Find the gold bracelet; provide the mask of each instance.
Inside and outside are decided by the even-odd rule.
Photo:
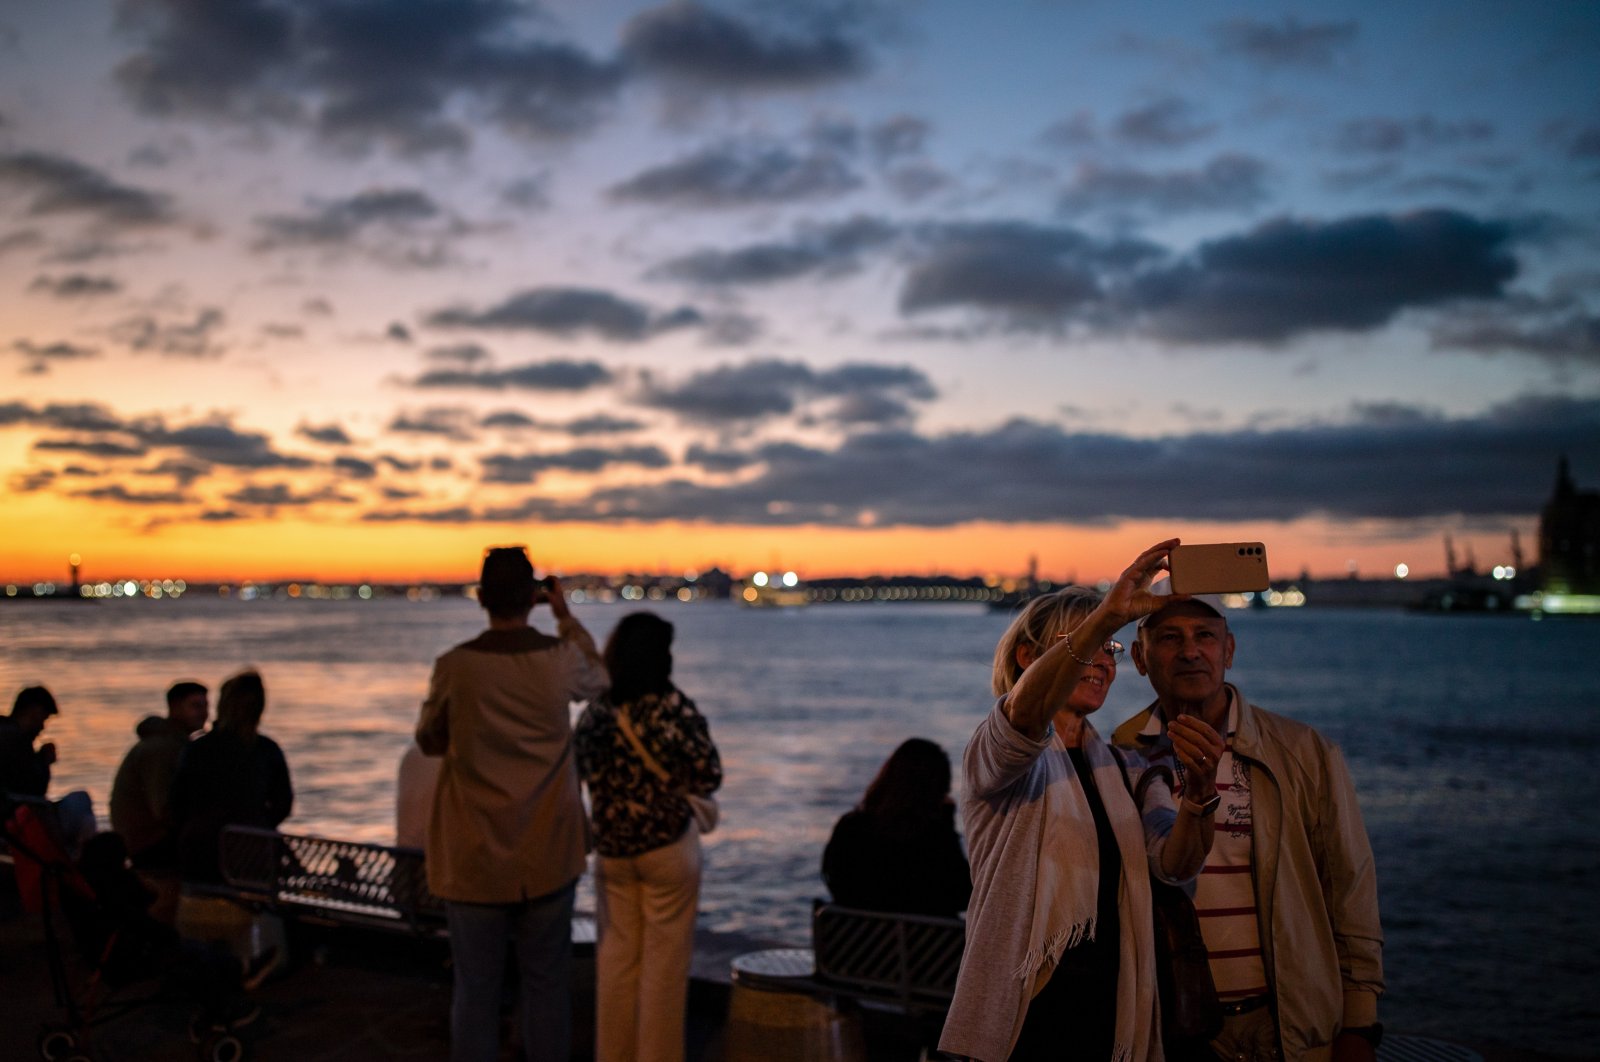
[[[1079,663],[1085,666],[1093,666],[1095,662],[1093,659],[1084,659],[1077,656],[1072,645],[1070,632],[1066,632],[1061,636],[1065,643],[1066,649],[1070,658]]]

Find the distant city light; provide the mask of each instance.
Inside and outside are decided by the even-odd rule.
[[[797,585],[798,581],[797,574],[793,571],[786,571],[782,577],[783,586],[792,588]]]
[[[363,583],[358,589],[357,594],[361,600],[371,600],[373,593],[371,586]]]
[[[138,584],[131,580],[129,580],[122,585],[123,595],[131,597],[136,595],[139,589]]]
[[[1409,566],[1404,563],[1400,563],[1395,566],[1394,572],[1396,579],[1404,579],[1408,577],[1409,573]]]
[[[1516,575],[1516,569],[1512,566],[1506,566],[1496,565],[1492,572],[1494,579],[1502,581],[1508,581],[1514,579]]]
[[[766,572],[762,571],[757,571],[752,577],[751,582],[757,587],[763,587],[768,586],[769,578]]]

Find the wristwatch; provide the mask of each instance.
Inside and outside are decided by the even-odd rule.
[[[1214,791],[1212,796],[1203,803],[1197,803],[1185,797],[1184,803],[1202,816],[1214,813],[1220,805],[1221,801],[1220,793]]]
[[[1383,1025],[1376,1022],[1368,1026],[1362,1027],[1345,1027],[1341,1032],[1357,1036],[1365,1040],[1370,1044],[1375,1052],[1378,1048],[1383,1036]]]

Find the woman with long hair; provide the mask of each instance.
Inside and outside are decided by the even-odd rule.
[[[1145,549],[1103,597],[1084,587],[1069,587],[1033,598],[1013,622],[996,647],[993,671],[994,706],[974,733],[965,753],[963,810],[974,881],[963,962],[940,1044],[945,1052],[986,1062],[1033,1059],[1156,1062],[1161,1056],[1149,875],[1174,883],[1192,879],[1203,865],[1212,835],[1211,804],[1175,803],[1168,786],[1152,785],[1135,808],[1123,766],[1089,721],[1110,690],[1123,647],[1112,638],[1120,628],[1173,599],[1152,595],[1150,585],[1177,539]],[[1222,739],[1202,721],[1187,719],[1172,723],[1173,750],[1205,790],[1213,786]]]
[[[722,767],[705,719],[671,680],[673,626],[652,613],[639,612],[622,617],[603,651],[611,685],[608,693],[584,710],[574,731],[578,770],[589,791],[596,852],[595,873],[599,938],[596,951],[596,1060],[602,1062],[680,1062],[685,1052],[684,1023],[702,860],[698,826],[689,798],[709,795],[721,785]]]
[[[823,876],[835,903],[859,909],[952,917],[966,908],[971,892],[970,871],[954,825],[954,806],[950,796],[951,769],[948,755],[935,743],[920,737],[904,741],[885,761],[858,804],[837,822],[823,855]]]

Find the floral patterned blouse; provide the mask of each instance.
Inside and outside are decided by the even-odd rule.
[[[617,724],[617,709],[606,695],[593,702],[583,712],[574,731],[578,773],[589,790],[596,847],[603,857],[636,856],[679,840],[692,818],[688,803],[674,788],[702,795],[715,791],[722,782],[721,761],[705,720],[690,699],[674,688],[665,694],[648,694],[625,705],[635,733],[660,766],[673,777],[675,785],[669,786],[645,766]]]

